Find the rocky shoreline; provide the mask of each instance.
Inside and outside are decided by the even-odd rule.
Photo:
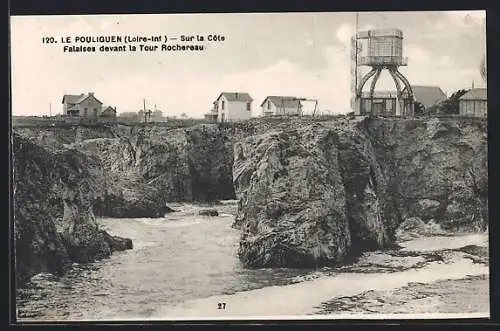
[[[75,150],[68,150],[51,151],[33,143],[14,132],[12,143],[13,159],[14,205],[14,224],[16,263],[16,278],[17,286],[23,286],[31,276],[43,272],[57,274],[64,273],[73,262],[89,262],[109,256],[113,251],[131,249],[133,244],[130,239],[113,236],[99,229],[93,211],[94,196],[96,191],[94,178],[90,171],[94,161]]]
[[[161,217],[172,210],[166,204],[173,201],[210,202],[226,199],[238,199],[238,212],[234,226],[242,231],[238,255],[246,267],[314,267],[336,265],[363,252],[389,248],[394,244],[401,223],[435,224],[448,231],[483,231],[488,223],[487,132],[486,122],[469,122],[458,119],[389,119],[340,117],[326,122],[307,119],[255,120],[231,125],[199,125],[178,129],[150,126],[123,127],[118,125],[98,129],[78,128],[17,129],[13,136],[17,265],[21,280],[38,272],[57,272],[70,261],[90,261],[108,256],[114,250],[132,248],[130,241],[103,233],[95,223],[95,216],[120,217]]]
[[[443,280],[428,284],[420,283],[413,283],[393,291],[368,291],[352,297],[337,298],[322,305],[319,315],[332,314],[352,313],[375,314],[422,314],[439,313],[454,314],[477,313],[487,313],[489,309],[489,277],[485,275],[479,275],[456,280]]]
[[[404,286],[391,290],[379,290],[375,289],[363,292],[353,296],[336,297],[327,302],[323,302],[316,313],[320,315],[351,313],[376,314],[423,314],[436,313],[453,314],[476,313],[488,313],[490,309],[489,304],[489,273],[478,275],[468,276],[458,279],[448,279],[431,282],[411,282]],[[414,251],[365,254],[356,264],[344,267],[344,272],[400,272],[404,270],[416,270],[432,262],[447,264],[462,258],[471,260],[474,264],[489,265],[489,255],[487,242],[479,245],[467,245],[453,249],[429,250],[428,252]],[[452,237],[460,239],[458,235],[448,234]],[[412,259],[404,259],[405,256]],[[486,235],[483,240],[487,241]]]

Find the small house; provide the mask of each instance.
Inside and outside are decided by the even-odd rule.
[[[363,91],[361,95],[360,105],[361,115],[369,115],[367,114],[375,115],[396,115],[396,109],[397,91],[374,91],[373,99],[370,98],[370,93]]]
[[[217,122],[227,122],[244,120],[252,118],[252,104],[253,100],[251,96],[247,93],[243,92],[222,92],[217,99],[213,102],[213,108],[212,112],[217,114]]]
[[[267,96],[261,104],[262,112],[263,116],[278,115],[302,115],[302,104],[299,98],[286,96]]]
[[[92,91],[86,94],[82,93],[78,95],[64,95],[62,100],[63,108],[63,114],[67,116],[94,117],[96,118],[100,116],[102,112],[102,102],[98,100]]]
[[[102,111],[101,115],[102,117],[111,118],[116,118],[117,114],[116,107],[114,108],[110,106],[108,106]]]
[[[440,87],[436,86],[427,86],[411,85],[414,97],[414,102],[418,102],[424,106],[424,109],[427,109],[440,103],[446,100],[447,98],[446,94],[442,91]],[[406,89],[403,89],[403,94],[406,94]]]
[[[459,114],[463,116],[487,117],[487,88],[473,88],[459,98]]]
[[[363,91],[361,95],[361,114],[383,115],[390,116],[398,116],[402,115],[409,116],[413,116],[413,107],[412,105],[415,101],[421,103],[425,110],[447,99],[446,95],[438,86],[424,86],[412,85],[413,101],[408,98],[407,88],[402,89],[402,100],[398,100],[397,91],[374,91],[373,100],[370,97],[370,93],[367,91]],[[397,107],[400,107],[399,112],[397,111]]]

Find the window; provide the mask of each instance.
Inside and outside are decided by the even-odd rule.
[[[271,109],[271,103],[272,102],[268,101],[267,106],[268,109]]]
[[[251,111],[251,104],[249,101],[247,104],[247,111]]]
[[[221,104],[221,109],[225,109],[225,101],[223,100]]]
[[[84,108],[84,116],[87,116],[87,113],[88,109],[86,108]]]
[[[97,116],[98,111],[97,108],[94,108],[94,116]]]

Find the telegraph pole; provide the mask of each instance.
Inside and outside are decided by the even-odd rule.
[[[359,110],[360,105],[358,105],[359,101],[358,94],[358,53],[359,53],[358,46],[358,29],[359,13],[356,11],[355,16],[354,37],[354,42],[351,47],[353,48],[353,54],[351,55],[355,58],[350,61],[354,60],[354,70],[351,71],[351,75],[354,75],[353,80],[354,82],[352,90],[353,94],[354,108],[353,110],[356,114]]]
[[[358,28],[359,14],[360,13],[356,12],[355,19],[355,80],[356,96],[355,101],[357,104],[357,96],[358,78],[358,36],[357,38],[358,32]]]
[[[52,116],[51,109],[51,104],[49,101],[49,116],[51,117]]]

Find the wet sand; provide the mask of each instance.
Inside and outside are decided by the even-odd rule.
[[[444,313],[456,314],[465,313],[487,313],[489,309],[489,277],[485,275],[478,275],[456,280],[444,280],[427,284],[419,283],[411,283],[395,290],[387,291],[368,291],[355,296],[338,298],[322,305],[322,309],[319,314],[345,313],[386,314],[411,314]]]
[[[391,290],[369,290],[354,296],[337,297],[320,305],[317,315],[350,313],[357,314],[433,314],[437,313],[446,314],[482,313],[489,317],[489,275],[485,273],[480,275],[468,276],[458,279],[448,279],[425,283],[411,282],[404,286]],[[489,266],[489,256],[487,238],[486,234],[474,234],[472,235],[462,235],[445,238],[441,236],[418,238],[400,243],[403,247],[398,254],[420,254],[420,258],[446,263],[461,254],[463,258],[470,260],[475,265]],[[380,263],[380,254],[368,255],[357,264],[368,265],[372,267],[382,265],[388,266],[387,261],[397,261],[394,257]],[[422,261],[417,259],[411,263],[407,263],[404,267],[415,268]]]

